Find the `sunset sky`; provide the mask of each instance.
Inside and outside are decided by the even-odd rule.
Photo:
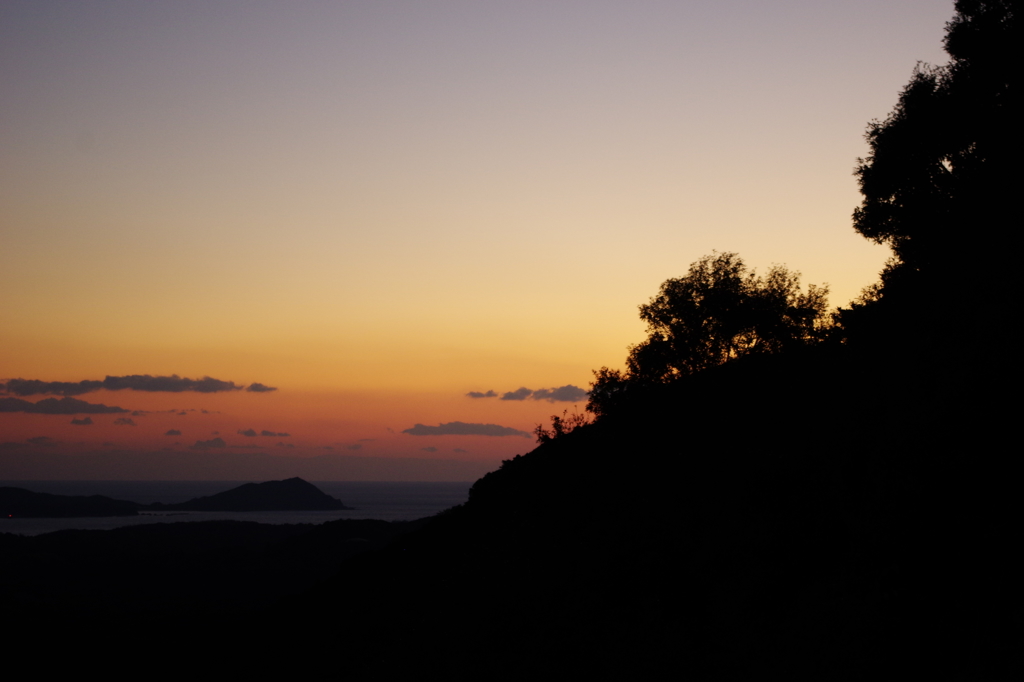
[[[860,200],[852,170],[868,148],[862,136],[869,121],[887,116],[917,62],[945,63],[941,40],[954,3],[934,0],[582,1],[155,2],[8,0],[0,5],[0,383],[0,478],[160,477],[260,477],[245,458],[388,458],[391,478],[423,478],[411,460],[456,460],[470,479],[534,445],[527,433],[554,413],[583,406],[592,368],[622,366],[629,345],[644,338],[636,307],[710,251],[735,251],[759,271],[779,262],[803,273],[803,283],[830,284],[832,305],[844,305],[877,277],[888,252],[854,233],[849,215]],[[231,458],[228,469],[200,471],[203,458]],[[83,412],[66,398],[126,410]],[[47,382],[99,381],[76,389]]]

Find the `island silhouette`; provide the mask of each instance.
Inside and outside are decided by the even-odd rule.
[[[207,511],[230,512],[273,511],[315,511],[352,510],[339,500],[324,493],[312,484],[298,477],[283,480],[258,483],[248,483],[220,493],[171,504],[157,503],[143,504],[100,496],[68,496],[34,492],[14,487],[0,487],[0,518],[15,517],[46,517],[51,518],[74,517],[134,516],[147,511]]]

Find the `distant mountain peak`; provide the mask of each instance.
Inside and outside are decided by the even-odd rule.
[[[338,500],[328,495],[312,484],[298,477],[294,477],[289,479],[246,484],[214,495],[192,499],[186,502],[172,505],[154,504],[149,507],[156,509],[190,511],[322,511],[351,509]]]

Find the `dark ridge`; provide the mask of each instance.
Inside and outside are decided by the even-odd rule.
[[[67,496],[33,492],[28,490],[14,487],[0,487],[0,518],[17,517],[65,518],[86,517],[136,516],[141,506],[133,502],[118,500],[99,495],[87,496]]]
[[[146,505],[99,496],[68,496],[33,492],[23,489],[11,487],[0,487],[0,514],[4,517],[38,517],[55,518],[133,516],[140,511],[219,511],[223,512],[274,511],[328,511],[353,509],[300,478],[296,477],[287,480],[249,483],[215,495],[202,497],[176,504],[155,503]]]

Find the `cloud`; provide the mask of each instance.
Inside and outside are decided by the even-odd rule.
[[[148,411],[140,410],[136,410],[132,411],[131,416],[144,416],[148,414]]]
[[[349,450],[353,450],[353,451],[362,449],[363,446],[360,444],[352,444],[345,447]]]
[[[129,426],[133,427],[137,425],[131,418],[123,417],[122,418],[118,418],[113,421],[114,425]]]
[[[464,453],[468,453],[468,450],[467,450],[460,448],[454,448],[453,452]]]
[[[550,402],[579,402],[587,398],[589,393],[583,389],[573,385],[566,385],[561,387],[549,389],[540,389],[533,392],[532,400],[546,400]]]
[[[102,381],[62,382],[47,382],[38,380],[10,379],[6,384],[5,389],[7,393],[22,396],[45,394],[72,396],[100,390],[102,386]]]
[[[189,446],[193,449],[200,449],[221,448],[226,447],[226,442],[218,437],[206,441],[198,440],[196,442],[193,446]]]
[[[260,433],[261,436],[274,437],[291,437],[289,433],[281,432],[274,432],[267,430],[262,430]]]
[[[125,375],[127,376],[107,376],[102,380],[85,380],[78,382],[50,382],[38,380],[14,379],[7,380],[5,392],[20,396],[25,396],[45,394],[71,396],[102,390],[130,390],[150,392],[190,392],[211,393],[240,390],[244,387],[231,381],[221,380],[206,376],[200,379],[183,378],[178,376]],[[260,391],[275,390],[257,383],[251,385],[248,390]]]
[[[78,419],[80,418],[73,418],[70,423],[73,425],[86,426],[94,424],[93,420],[89,417]]]
[[[248,392],[269,392],[278,390],[277,387],[273,387],[267,386],[261,383],[256,382],[249,385],[245,390]]]
[[[290,443],[277,442],[276,447],[280,447],[295,448],[294,444]]]
[[[579,402],[586,399],[590,393],[579,387],[571,384],[566,384],[557,388],[541,388],[535,391],[529,389],[524,386],[508,392],[502,395],[501,400],[524,400],[528,398],[536,400],[546,400],[550,402]],[[490,397],[484,393],[469,392],[465,394],[471,397]],[[494,391],[486,391],[491,394]]]
[[[258,435],[256,431],[250,428],[251,429],[239,430],[238,429],[237,433],[246,437],[255,437]]]
[[[47,398],[34,403],[16,398],[0,398],[0,412],[20,412],[44,414],[60,414],[64,415],[79,414],[95,414],[124,413],[129,411],[119,407],[94,404],[73,398],[66,397],[61,399]]]
[[[500,401],[522,401],[528,398],[535,400],[545,400],[551,402],[579,402],[586,399],[589,393],[583,389],[573,385],[567,385],[556,388],[532,390],[525,387],[521,387],[515,391],[507,392],[501,396]]]
[[[497,397],[498,394],[494,390],[489,390],[485,393],[474,391],[472,391],[466,394],[466,396],[474,399],[485,398]]]
[[[522,387],[515,391],[507,392],[501,396],[500,400],[505,401],[520,401],[524,400],[532,394],[532,390]]]
[[[57,445],[59,441],[53,439],[45,436],[40,436],[27,439],[27,442],[33,445],[48,447]]]
[[[420,449],[427,452],[437,452],[439,448],[431,446],[426,447]]]
[[[178,436],[182,435],[181,431],[176,429],[172,429],[167,431],[164,435],[167,436]]]
[[[494,424],[466,423],[456,421],[435,426],[428,426],[417,423],[414,427],[401,431],[404,433],[417,436],[434,435],[469,435],[492,436],[512,436],[531,437],[530,433]]]

